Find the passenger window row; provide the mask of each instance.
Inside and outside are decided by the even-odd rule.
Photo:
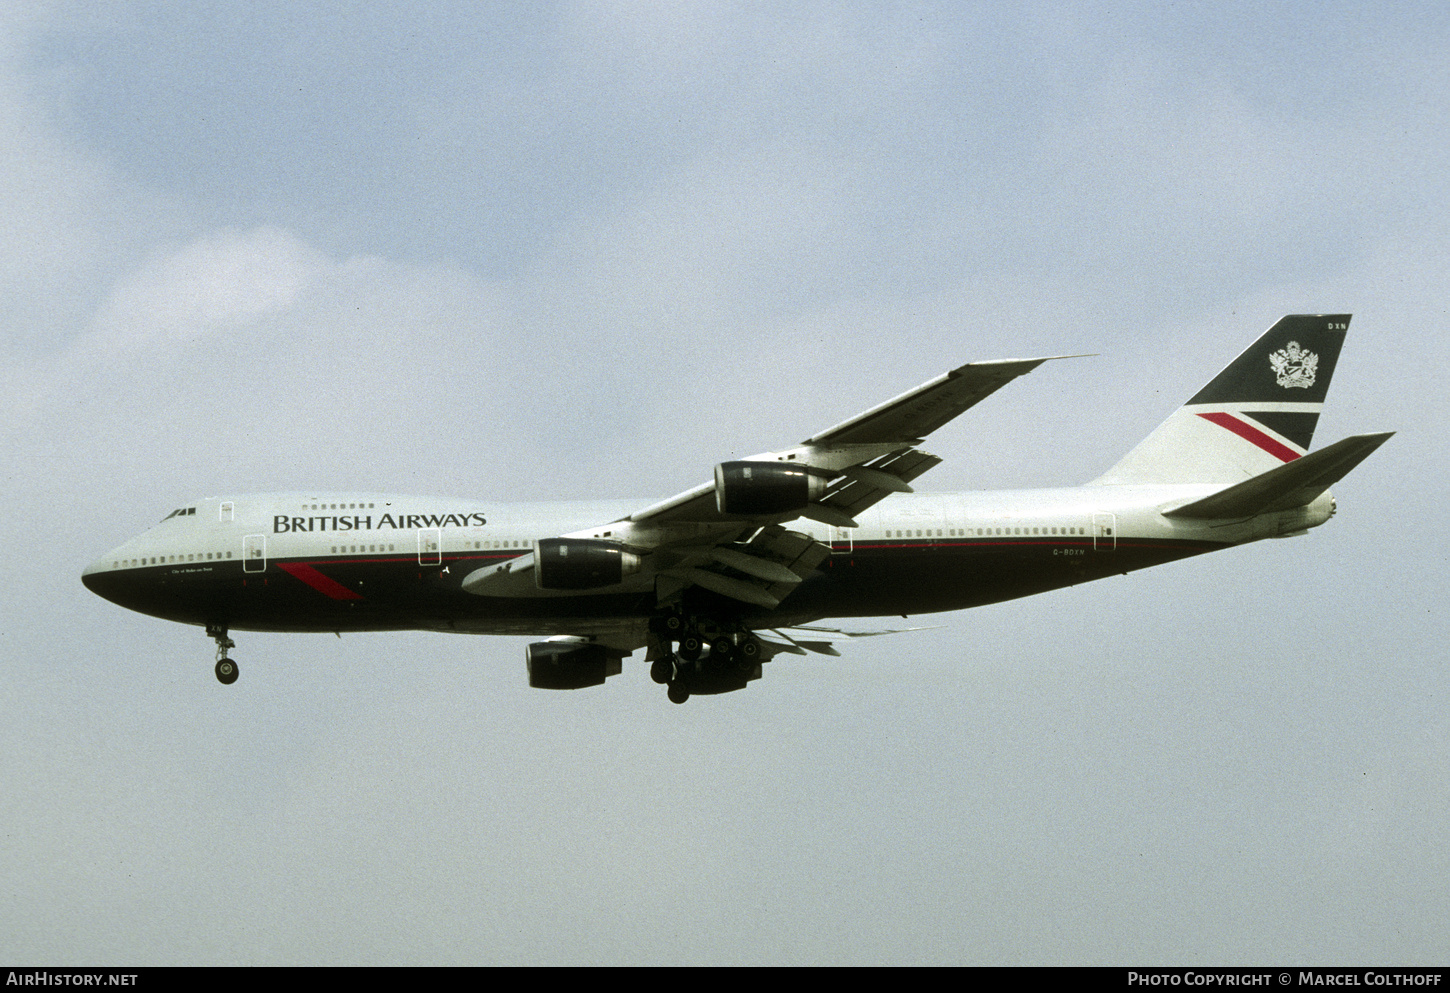
[[[150,565],[175,564],[199,561],[207,561],[229,559],[233,558],[233,553],[229,551],[224,553],[220,552],[195,553],[180,555],[145,557],[134,559],[113,561],[113,568],[136,568]]]
[[[531,542],[509,540],[464,542],[462,548],[476,550],[495,549],[525,550],[531,547]],[[367,552],[395,552],[395,544],[380,545],[353,545],[331,546],[331,554],[349,554]]]

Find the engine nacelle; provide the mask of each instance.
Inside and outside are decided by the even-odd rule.
[[[622,671],[622,659],[599,645],[564,642],[541,642],[528,645],[526,649],[526,659],[530,687],[550,689],[576,689],[603,684],[608,676],[617,675]]]
[[[722,514],[746,516],[765,516],[798,511],[824,496],[828,480],[801,466],[770,462],[737,461],[717,464],[715,471],[715,486],[717,507]]]
[[[578,590],[617,585],[627,576],[638,572],[641,558],[611,542],[589,539],[550,538],[536,541],[534,545],[534,573],[536,586],[549,590]]]

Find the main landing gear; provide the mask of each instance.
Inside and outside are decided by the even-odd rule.
[[[213,638],[217,644],[217,659],[215,667],[216,678],[224,685],[230,685],[237,680],[239,673],[237,665],[227,654],[229,650],[235,647],[235,643],[228,635],[226,628],[217,626],[207,626],[206,631],[207,635]]]
[[[675,704],[684,703],[693,693],[714,694],[743,689],[747,682],[760,677],[761,643],[747,631],[728,631],[707,621],[704,626],[711,632],[708,638],[701,631],[700,619],[673,614],[657,620],[652,626],[654,634],[663,641],[666,652],[652,662],[650,672],[653,681],[667,686],[668,699]],[[671,643],[677,643],[678,647],[670,652]]]

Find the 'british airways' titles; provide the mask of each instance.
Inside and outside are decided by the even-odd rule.
[[[470,513],[430,514],[400,514],[384,513],[375,524],[373,516],[296,516],[276,515],[273,520],[273,533],[384,530],[460,527],[477,527],[486,525],[486,515],[480,512]]]

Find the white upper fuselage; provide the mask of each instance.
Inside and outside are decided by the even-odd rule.
[[[86,569],[86,575],[158,565],[192,565],[249,558],[322,560],[366,552],[418,555],[421,561],[468,550],[528,551],[535,540],[562,534],[630,540],[626,516],[649,502],[638,500],[508,503],[370,493],[297,493],[195,499],[155,526],[101,556]],[[1303,530],[1327,521],[1332,503],[1327,494],[1308,509],[1239,522],[1208,522],[1165,518],[1160,511],[1205,495],[1220,487],[1197,485],[1137,485],[899,495],[862,513],[857,528],[842,528],[799,519],[790,526],[842,552],[856,544],[922,537],[928,538],[1072,535],[1095,539],[1101,546],[1133,539],[1207,539],[1227,545]]]

